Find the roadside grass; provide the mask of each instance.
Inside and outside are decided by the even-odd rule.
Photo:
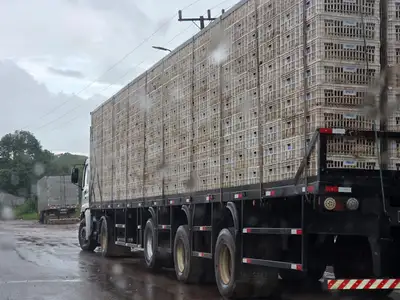
[[[38,220],[38,217],[37,213],[33,212],[31,213],[22,214],[18,216],[16,216],[16,218],[24,220]]]
[[[16,219],[31,220],[36,220],[38,219],[38,215],[36,211],[35,206],[32,202],[28,200],[23,204],[14,208],[14,216]]]

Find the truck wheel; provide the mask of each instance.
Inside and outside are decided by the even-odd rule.
[[[78,238],[81,249],[85,251],[90,251],[90,252],[94,251],[98,244],[96,241],[91,238],[89,239],[91,240],[86,240],[86,224],[85,219],[82,219],[79,226],[78,234]]]
[[[158,258],[157,257],[157,232],[156,232],[154,223],[152,219],[149,219],[146,223],[144,233],[144,254],[146,266],[150,269],[156,270],[155,269],[160,269],[160,263]]]
[[[101,252],[104,257],[120,257],[131,256],[130,248],[118,245],[115,245],[115,242],[113,234],[113,226],[111,221],[107,218],[103,216],[101,223],[100,236],[100,240]]]
[[[228,298],[248,298],[251,294],[251,285],[247,282],[242,282],[236,279],[237,268],[235,258],[236,248],[233,229],[227,229],[225,228],[220,231],[216,242],[214,256],[214,267],[217,287],[222,296]]]
[[[188,225],[181,225],[177,230],[175,237],[174,244],[174,250],[173,254],[174,262],[174,266],[176,274],[178,280],[187,283],[198,283],[202,274],[202,268],[200,260],[193,257],[192,258],[190,246],[189,230]]]

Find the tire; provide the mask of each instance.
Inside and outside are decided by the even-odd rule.
[[[107,217],[103,217],[101,222],[100,235],[100,240],[101,252],[103,257],[126,257],[131,256],[130,248],[118,245],[115,245],[115,242],[113,234],[113,228],[114,230],[113,224]]]
[[[174,267],[177,279],[182,282],[187,283],[199,283],[202,273],[202,267],[200,259],[193,257],[190,245],[190,237],[188,225],[180,225],[177,230],[174,241],[174,250],[173,255],[174,263]]]
[[[78,231],[78,238],[80,246],[83,251],[93,252],[98,245],[97,241],[93,240],[94,239],[86,240],[86,224],[85,219],[81,219]]]
[[[161,266],[158,258],[157,257],[157,233],[156,228],[152,219],[148,219],[146,223],[144,233],[144,255],[145,261],[147,268],[154,270],[158,270]]]
[[[216,242],[214,256],[214,266],[216,282],[220,295],[226,298],[236,299],[239,298],[248,298],[251,294],[251,285],[246,281],[242,282],[236,279],[237,268],[235,259],[236,249],[234,234],[232,229],[227,229],[225,228],[220,231]]]

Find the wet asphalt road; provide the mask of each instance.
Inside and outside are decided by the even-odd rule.
[[[201,299],[214,300],[221,299],[214,285],[203,286],[183,285],[174,280],[174,272],[166,270],[154,275],[146,270],[141,259],[128,259],[108,260],[103,258],[97,253],[85,253],[81,252],[77,242],[76,233],[77,225],[48,226],[36,224],[31,222],[13,221],[9,222],[0,222],[0,300],[68,300],[72,299],[85,300],[117,300],[121,299],[140,300],[194,300]],[[283,287],[285,291],[279,299],[286,300],[317,300],[328,299],[347,300],[352,298],[331,295],[323,293],[311,293]],[[400,300],[400,294],[394,294],[391,299]]]

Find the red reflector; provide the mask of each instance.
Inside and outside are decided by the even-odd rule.
[[[331,134],[333,133],[333,129],[331,128],[321,128],[319,129],[320,133]]]
[[[325,189],[326,193],[327,192],[337,193],[339,191],[339,187],[335,186],[326,186]]]
[[[314,190],[314,186],[308,186],[307,189],[308,192],[313,192]]]
[[[296,265],[296,270],[301,271],[302,269],[302,265]]]
[[[296,230],[296,234],[298,235],[302,235],[302,230],[300,229],[298,230]]]

